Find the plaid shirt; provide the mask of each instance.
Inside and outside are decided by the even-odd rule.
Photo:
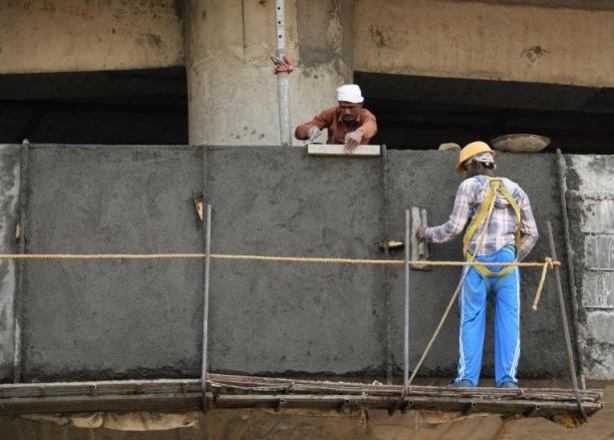
[[[469,222],[479,210],[490,188],[488,180],[483,176],[477,176],[464,180],[458,188],[452,213],[448,221],[440,226],[426,228],[426,240],[435,243],[441,243],[449,241],[462,232]],[[481,247],[477,250],[477,255],[481,256],[494,254],[507,245],[515,245],[516,218],[514,211],[509,203],[502,195],[498,194],[490,223],[483,239]],[[518,261],[523,260],[533,248],[538,238],[538,232],[535,220],[532,213],[528,196],[517,184],[508,179],[502,178],[503,184],[508,190],[517,202],[521,212],[521,222],[520,226],[521,240],[517,253]],[[480,225],[473,236],[469,248],[469,253],[474,254],[477,240],[481,235],[484,225]]]

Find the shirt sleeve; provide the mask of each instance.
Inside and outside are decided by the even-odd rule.
[[[531,208],[528,196],[524,191],[520,190],[520,197],[518,197],[518,204],[521,211],[521,220],[520,229],[521,237],[519,247],[517,250],[518,260],[521,261],[525,259],[534,247],[539,237],[537,226]]]
[[[453,209],[448,221],[442,225],[434,227],[427,228],[425,234],[427,241],[435,243],[443,243],[451,240],[463,231],[470,216],[471,206],[469,187],[472,184],[468,178],[458,187]]]
[[[295,137],[300,140],[306,140],[308,137],[308,132],[309,128],[313,126],[317,126],[321,130],[325,128],[329,128],[332,123],[336,109],[332,109],[328,109],[323,111],[311,120],[300,125],[296,127],[295,132]]]
[[[365,109],[363,112],[363,118],[362,124],[359,128],[363,134],[363,139],[361,143],[368,144],[369,140],[377,133],[377,122],[375,116],[369,111]]]

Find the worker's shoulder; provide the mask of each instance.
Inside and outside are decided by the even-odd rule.
[[[360,110],[361,116],[365,117],[369,117],[375,119],[376,119],[374,114],[372,112],[365,108],[363,108]]]
[[[459,189],[466,191],[477,189],[483,187],[487,183],[486,179],[482,176],[478,175],[478,176],[469,177],[463,180],[459,186]]]

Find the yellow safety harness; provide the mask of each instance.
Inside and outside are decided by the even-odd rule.
[[[469,245],[479,226],[487,217],[487,223],[490,223],[490,214],[494,207],[498,193],[502,194],[505,199],[509,202],[515,214],[517,223],[516,224],[515,239],[516,251],[519,247],[521,238],[520,230],[521,216],[521,212],[517,202],[504,185],[501,178],[496,178],[487,176],[483,176],[489,181],[490,188],[479,210],[473,219],[464,236],[463,243],[463,254],[466,259],[471,262],[475,262],[479,244],[476,244],[476,248],[473,256],[469,251]],[[510,273],[516,266],[511,265],[504,267],[500,272],[494,272],[484,265],[476,264],[475,268],[482,274],[489,277],[499,277]],[[488,228],[489,224],[484,224],[484,228]]]

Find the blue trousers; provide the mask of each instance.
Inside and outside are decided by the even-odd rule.
[[[495,386],[500,386],[505,382],[517,382],[516,375],[520,353],[519,318],[520,314],[519,281],[519,271],[517,267],[506,275],[498,277],[488,277],[483,275],[474,267],[468,267],[464,269],[469,271],[461,291],[459,303],[460,311],[459,358],[456,381],[469,380],[473,386],[477,386],[481,368],[486,319],[487,297],[489,293],[494,294],[496,303],[495,322]],[[511,262],[515,260],[515,251],[513,247],[505,247],[493,255],[476,258],[480,262]],[[489,266],[491,271],[496,272],[501,270],[506,266]]]

